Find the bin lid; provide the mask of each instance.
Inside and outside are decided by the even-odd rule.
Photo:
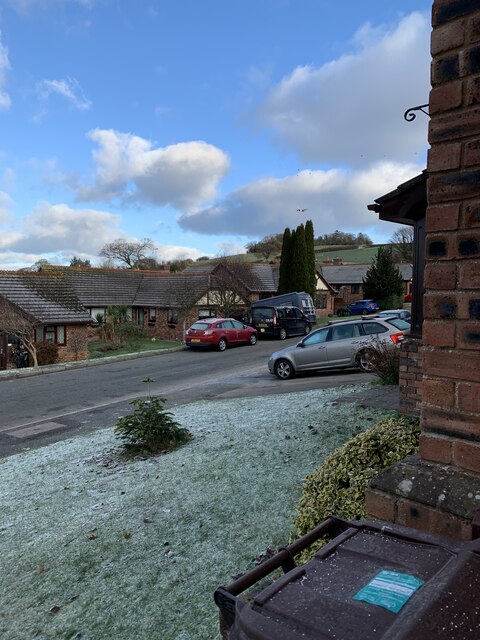
[[[402,640],[479,640],[480,632],[480,555],[474,543],[461,543],[419,533],[393,525],[380,530],[351,527],[317,552],[313,559],[305,565],[291,570],[253,598],[248,604],[238,599],[235,620],[229,636],[229,640],[371,640],[375,639]]]

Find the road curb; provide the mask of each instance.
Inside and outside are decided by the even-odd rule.
[[[115,362],[132,360],[144,357],[150,357],[157,356],[185,349],[185,345],[182,344],[177,347],[172,347],[165,349],[160,349],[136,353],[127,354],[90,359],[79,361],[40,366],[38,367],[30,367],[19,369],[11,369],[0,371],[0,381],[4,380],[29,377],[64,371],[73,369],[77,369],[103,365]]]

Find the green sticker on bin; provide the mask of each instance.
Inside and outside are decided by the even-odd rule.
[[[399,612],[400,610],[413,594],[425,582],[414,576],[391,571],[382,570],[364,587],[359,592],[353,596],[354,599],[364,601],[387,609],[395,613]]]

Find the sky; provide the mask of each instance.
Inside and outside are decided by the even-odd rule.
[[[367,205],[423,170],[426,164],[428,116],[421,114],[411,123],[402,118],[408,108],[429,102],[431,0],[175,0],[0,0],[0,269],[18,269],[44,258],[53,264],[68,264],[74,255],[101,265],[100,249],[117,238],[135,241],[151,237],[159,261],[243,253],[246,244],[312,219],[316,236],[338,230],[368,234],[374,242],[387,242],[396,228],[367,209]]]

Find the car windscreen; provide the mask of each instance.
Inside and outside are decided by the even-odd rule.
[[[275,309],[270,307],[254,307],[252,310],[252,318],[254,322],[260,322],[263,320],[271,319],[274,317]]]
[[[202,322],[195,322],[191,327],[191,329],[198,330],[206,330],[210,328],[212,326],[208,323]]]

